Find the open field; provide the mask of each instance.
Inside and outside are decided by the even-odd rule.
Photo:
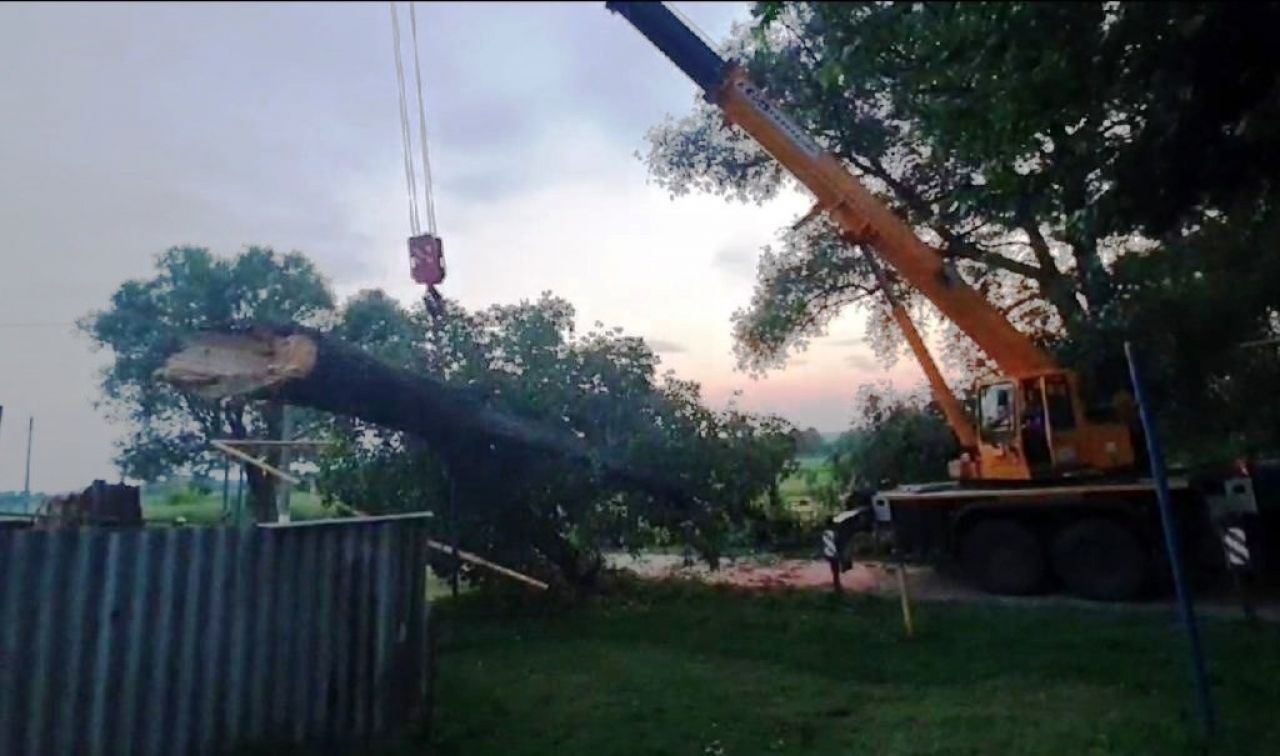
[[[193,490],[188,490],[175,497],[159,493],[144,493],[142,502],[144,518],[149,522],[169,523],[182,516],[189,524],[215,524],[222,515],[222,495],[220,490],[204,494],[197,493]],[[294,491],[290,498],[292,518],[300,520],[334,516],[334,510],[325,507],[315,493]],[[232,496],[231,505],[234,511],[235,502]]]
[[[1110,614],[1073,609],[924,604],[918,608],[919,636],[905,641],[894,601],[798,592],[754,593],[670,583],[644,588],[630,586],[591,605],[559,613],[497,611],[479,595],[441,604],[436,626],[441,633],[436,754],[635,754],[1199,753],[1183,639],[1170,616]],[[1273,716],[1280,694],[1274,682],[1280,670],[1280,629],[1270,625],[1254,630],[1236,621],[1206,620],[1205,638],[1223,734],[1210,753],[1259,754],[1280,752],[1280,722]]]
[[[182,517],[190,524],[213,524],[222,516],[222,494],[220,486],[214,485],[212,490],[202,493],[182,481],[179,485],[149,484],[144,486],[142,498],[144,517],[148,522],[167,523]],[[826,457],[803,457],[799,459],[801,470],[781,482],[780,487],[783,497],[797,512],[806,513],[812,511],[817,495],[805,473],[816,475],[814,482],[820,485],[830,481],[832,474]],[[296,491],[290,496],[294,519],[312,519],[334,515],[332,510],[325,507],[314,492]],[[230,498],[233,510],[235,505],[235,492],[233,487]]]
[[[792,512],[803,517],[812,517],[817,515],[820,509],[819,488],[830,484],[833,475],[829,460],[824,456],[808,456],[798,458],[800,469],[795,473],[782,480],[779,486],[780,494]]]

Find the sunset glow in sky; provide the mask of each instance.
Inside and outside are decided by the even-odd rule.
[[[405,247],[408,226],[389,15],[387,4],[0,4],[0,109],[1,219],[6,245],[0,256],[0,490],[21,488],[26,417],[37,418],[32,488],[53,491],[84,487],[95,477],[117,478],[108,460],[118,433],[94,407],[97,369],[105,362],[69,324],[100,306],[125,279],[149,275],[154,255],[175,244],[199,244],[228,255],[251,243],[308,253],[343,296],[368,287],[382,287],[409,305],[419,293],[408,277]],[[710,196],[671,197],[650,183],[636,152],[645,150],[644,133],[666,115],[687,113],[696,98],[695,87],[626,23],[596,3],[423,3],[418,10],[438,213],[450,265],[446,293],[470,308],[534,298],[547,289],[574,303],[584,328],[597,320],[647,338],[680,376],[699,380],[714,407],[741,389],[739,404],[833,432],[847,426],[856,386],[875,379],[914,384],[919,371],[905,360],[889,373],[873,363],[859,323],[847,317],[785,370],[758,382],[734,370],[729,317],[750,299],[757,251],[810,206],[807,197],[789,194],[763,206],[731,204]],[[746,3],[677,3],[679,8],[717,41],[748,15]]]

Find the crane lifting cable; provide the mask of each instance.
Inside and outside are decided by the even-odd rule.
[[[410,236],[408,240],[411,277],[415,282],[427,286],[423,301],[428,313],[434,317],[443,314],[443,299],[435,287],[444,280],[446,274],[442,242],[438,234],[428,142],[416,19],[416,3],[409,2],[409,10],[417,102],[419,138],[422,164],[422,202],[420,208],[418,196],[419,185],[413,151],[410,112],[406,93],[400,22],[395,1],[389,3],[391,16],[396,75],[399,95],[399,110],[406,184],[409,201],[409,218]],[[421,225],[425,217],[426,226]]]

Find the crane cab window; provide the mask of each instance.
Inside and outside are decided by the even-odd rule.
[[[1070,387],[1065,377],[1061,376],[1050,376],[1045,379],[1045,401],[1048,411],[1050,425],[1054,431],[1070,430],[1076,426]]]
[[[983,387],[980,396],[980,411],[983,433],[989,438],[1009,433],[1014,428],[1014,385],[1010,383],[999,383]]]

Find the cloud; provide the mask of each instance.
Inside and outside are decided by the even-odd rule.
[[[719,249],[716,253],[713,262],[716,267],[731,277],[750,280],[754,278],[756,254],[752,248],[744,245],[733,245]]]
[[[679,343],[672,341],[661,339],[645,339],[646,343],[654,352],[661,353],[683,353],[687,351],[686,347]]]
[[[874,371],[879,367],[873,357],[869,355],[861,353],[856,353],[847,356],[844,361],[846,365],[861,371]]]
[[[360,4],[128,4],[124,5],[0,4],[0,68],[11,73],[0,88],[0,159],[7,181],[0,183],[0,226],[6,229],[7,252],[0,256],[0,322],[67,322],[104,305],[125,279],[150,276],[154,255],[175,244],[197,244],[227,256],[252,243],[308,253],[341,293],[379,286],[408,303],[420,293],[408,280],[405,241],[409,227],[387,6]],[[575,304],[582,323],[600,319],[635,333],[661,333],[652,345],[670,355],[683,377],[706,381],[732,373],[728,318],[748,294],[754,251],[811,202],[800,193],[761,209],[734,205],[706,195],[675,199],[645,183],[645,167],[633,157],[647,130],[667,113],[689,112],[696,87],[620,18],[595,4],[457,4],[419,6],[422,68],[438,212],[451,268],[445,291],[471,307],[518,300],[551,288]],[[0,353],[24,356],[0,374],[0,395],[8,414],[0,438],[0,490],[20,486],[23,448],[22,417],[36,416],[33,486],[54,491],[81,487],[96,477],[115,478],[109,463],[112,441],[123,432],[94,409],[97,370],[109,357],[66,328],[0,328]],[[715,38],[749,11],[747,3],[687,3],[681,8]],[[798,383],[772,405],[820,416],[844,405],[831,396],[813,397]]]

